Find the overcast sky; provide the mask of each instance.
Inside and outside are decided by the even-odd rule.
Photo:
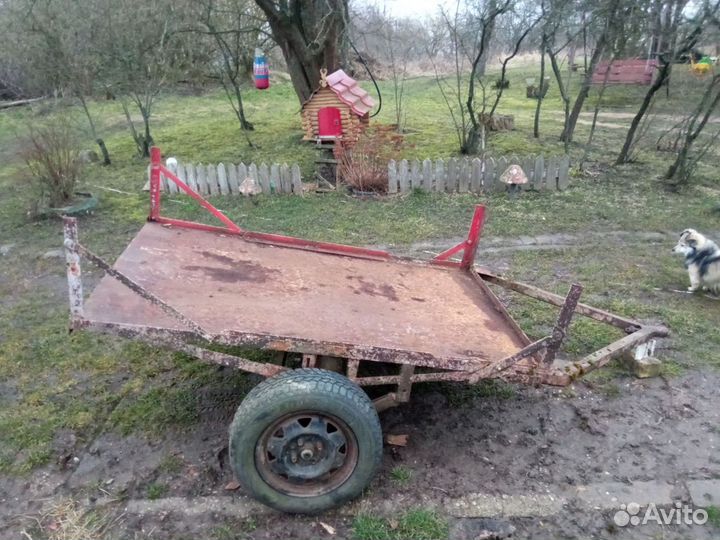
[[[446,7],[454,7],[456,2],[452,0],[356,0],[358,3],[373,4],[381,8],[385,6],[388,12],[397,17],[421,18],[426,16],[431,15],[437,11],[438,5],[442,5]]]

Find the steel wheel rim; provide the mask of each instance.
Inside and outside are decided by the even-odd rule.
[[[255,453],[256,468],[263,480],[274,489],[284,494],[297,497],[313,497],[328,493],[340,487],[352,474],[358,464],[358,448],[356,438],[346,423],[335,416],[314,411],[303,411],[285,415],[271,424],[263,433],[256,444]]]

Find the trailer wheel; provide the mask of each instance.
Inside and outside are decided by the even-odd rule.
[[[382,435],[378,415],[370,399],[358,386],[340,374],[319,369],[298,369],[284,372],[261,383],[251,391],[240,405],[230,428],[230,461],[238,480],[258,500],[275,509],[292,513],[317,513],[339,505],[359,495],[372,479],[379,467],[382,455]]]

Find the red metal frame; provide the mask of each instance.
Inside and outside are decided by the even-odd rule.
[[[161,152],[158,147],[151,147],[150,201],[151,205],[148,220],[163,224],[218,233],[238,235],[247,240],[262,243],[270,243],[299,249],[366,258],[379,259],[389,259],[393,256],[385,251],[325,242],[319,242],[293,237],[275,234],[254,232],[243,229],[228,218],[218,209],[196,192],[162,164]],[[213,226],[185,220],[161,216],[161,175],[173,182],[188,195],[194,199],[213,216],[223,223],[225,227]]]
[[[433,264],[440,264],[452,266],[458,266],[464,269],[469,269],[473,266],[481,232],[485,221],[485,207],[482,205],[476,205],[468,236],[466,240],[447,250],[441,253],[432,259]],[[461,251],[463,251],[463,256],[461,262],[451,261],[449,258]]]

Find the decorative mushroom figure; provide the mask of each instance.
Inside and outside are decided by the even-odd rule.
[[[522,168],[516,164],[512,164],[504,171],[500,177],[501,182],[507,185],[507,190],[510,197],[515,198],[520,191],[522,185],[528,183],[528,179]]]
[[[251,197],[258,194],[262,193],[262,189],[255,179],[251,177],[246,177],[240,185],[239,188],[239,192],[243,195],[247,197]]]

